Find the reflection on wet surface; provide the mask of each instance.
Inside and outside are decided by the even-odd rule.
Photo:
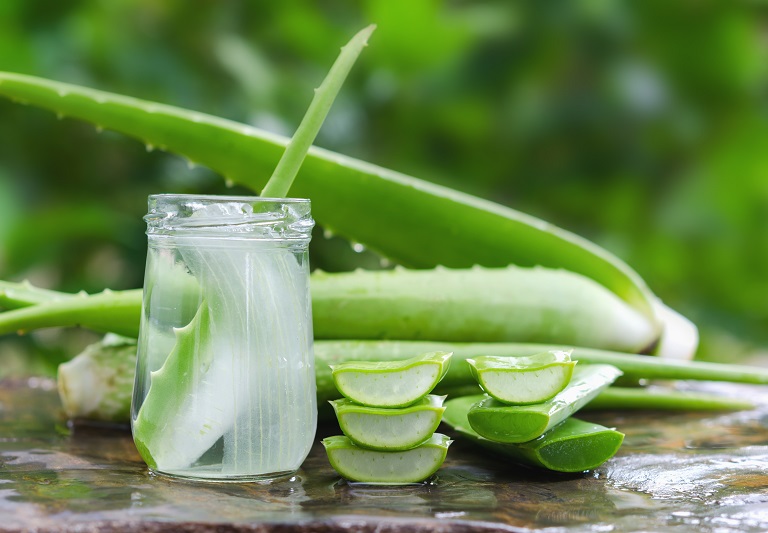
[[[150,476],[135,450],[128,430],[79,426],[69,429],[60,414],[57,396],[48,383],[36,381],[31,388],[28,383],[2,383],[0,391],[0,530],[101,528],[123,530],[162,529],[182,522],[189,530],[203,530],[230,523],[232,530],[264,525],[263,531],[291,524],[296,531],[361,530],[429,530],[440,524],[456,531],[485,530],[654,531],[671,529],[722,532],[768,530],[768,388],[706,384],[706,391],[755,398],[759,409],[737,413],[590,413],[584,418],[622,430],[628,435],[618,455],[596,471],[578,475],[553,474],[522,467],[459,440],[451,447],[447,462],[431,483],[393,487],[348,483],[339,479],[330,467],[321,446],[317,444],[299,472],[291,478],[268,484],[197,484]],[[339,431],[334,427],[324,427],[321,437]]]

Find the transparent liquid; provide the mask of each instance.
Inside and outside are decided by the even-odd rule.
[[[141,455],[153,470],[174,476],[216,480],[239,480],[275,477],[296,471],[308,454],[314,439],[317,415],[306,245],[243,239],[220,239],[200,237],[174,238],[150,238],[145,281],[145,292],[132,411],[133,434]]]

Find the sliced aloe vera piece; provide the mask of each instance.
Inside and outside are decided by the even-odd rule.
[[[558,472],[579,472],[594,469],[615,455],[623,441],[624,435],[613,429],[572,418],[566,420],[535,440],[518,444],[494,442],[484,438],[472,429],[468,421],[468,412],[472,405],[486,397],[482,395],[457,398],[450,400],[446,404],[443,421],[462,436],[483,447],[521,463]]]
[[[352,361],[331,366],[332,376],[337,389],[342,395],[360,404],[371,407],[405,407],[428,395],[444,376],[448,369],[452,352],[438,352],[426,353],[412,358],[400,361],[373,362],[367,361]]]
[[[366,448],[383,451],[397,451],[410,449],[426,441],[436,430],[440,422],[444,410],[443,403],[445,396],[427,395],[423,399],[408,407],[402,408],[382,408],[362,406],[346,398],[329,402],[333,406],[341,429],[345,435],[357,445]]]
[[[347,436],[333,436],[322,440],[331,465],[340,475],[349,480],[369,483],[392,484],[417,483],[425,480],[434,474],[444,462],[451,440],[443,434],[435,433],[424,443],[414,448],[403,451],[377,451],[358,447]]]
[[[471,426],[478,434],[490,440],[508,443],[520,443],[535,439],[563,421],[590,401],[617,379],[622,373],[619,369],[610,365],[585,365],[575,368],[572,380],[566,388],[548,401],[537,404],[521,406],[510,406],[488,397],[476,403],[468,412],[468,419]]]
[[[485,392],[494,399],[504,403],[521,405],[539,403],[550,399],[565,388],[570,381],[575,363],[570,357],[572,351],[550,350],[526,357],[512,357],[480,356],[467,360],[473,375]]]

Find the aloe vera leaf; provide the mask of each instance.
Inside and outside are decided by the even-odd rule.
[[[152,372],[150,387],[132,424],[134,441],[141,456],[150,468],[162,471],[171,471],[187,468],[218,440],[232,421],[232,411],[222,407],[233,404],[232,389],[215,385],[227,382],[226,378],[214,377],[200,383],[210,383],[216,388],[209,394],[190,395],[189,391],[200,371],[215,369],[226,372],[226,365],[211,365],[214,355],[210,345],[210,311],[207,303],[203,301],[197,314],[187,326],[175,330],[177,342],[164,364],[159,370]]]
[[[610,409],[625,410],[632,409],[655,410],[692,411],[707,411],[750,410],[756,406],[748,400],[714,394],[643,387],[609,387],[603,391],[595,398],[582,408],[586,410],[599,410]]]
[[[621,375],[621,370],[609,365],[585,365],[575,368],[573,378],[567,387],[553,398],[540,404],[517,406],[505,405],[489,397],[477,403],[469,410],[468,419],[471,426],[481,436],[498,442],[515,443],[525,442],[537,438],[570,416],[594,398]]]
[[[335,436],[326,438],[322,441],[332,467],[344,478],[353,481],[382,484],[395,484],[416,483],[426,480],[436,472],[445,460],[448,448],[452,441],[445,435],[436,433],[423,444],[405,451],[382,451],[370,450],[356,446],[351,440],[344,436]]]
[[[470,427],[467,416],[470,407],[485,397],[481,395],[451,399],[446,404],[443,421],[460,435],[485,448],[524,464],[559,472],[580,472],[596,468],[615,455],[623,441],[624,435],[616,430],[579,420],[571,417],[536,439],[528,442],[514,444],[494,442],[482,437]]]
[[[16,332],[22,333],[35,329],[50,327],[84,326],[99,332],[110,332],[130,337],[138,337],[141,310],[142,290],[115,291],[107,290],[93,295],[81,294],[43,301],[45,294],[38,289],[31,292],[18,291],[11,293],[4,289],[4,294],[9,295],[2,300],[4,305],[20,307],[0,314],[0,334]],[[22,307],[20,301],[25,296],[32,301],[30,305]],[[35,303],[36,300],[43,303]]]
[[[427,395],[421,400],[405,408],[378,408],[362,406],[346,398],[330,402],[335,412],[341,430],[353,443],[361,447],[381,451],[398,451],[410,449],[426,441],[436,430],[440,422],[444,410],[443,403],[445,396]]]
[[[405,407],[428,395],[444,376],[450,365],[451,352],[437,352],[426,353],[405,360],[380,362],[364,361],[348,361],[331,367],[332,378],[336,388],[342,395],[356,402],[369,407]]]
[[[571,379],[575,362],[569,357],[572,350],[566,351],[553,350],[542,352],[526,357],[506,357],[482,356],[467,359],[472,374],[486,393],[500,402],[519,405],[543,402],[551,398],[564,389]]]
[[[311,148],[302,167],[302,178],[294,186],[295,195],[312,199],[314,216],[327,228],[356,242],[360,242],[405,265],[417,267],[445,266],[468,267],[477,264],[492,267],[512,265],[563,268],[593,279],[606,287],[656,323],[654,305],[656,299],[636,272],[615,256],[581,237],[509,208],[358,160],[317,148]],[[148,145],[176,153],[219,172],[230,181],[260,190],[278,161],[288,139],[243,124],[166,105],[14,73],[0,73],[0,95],[51,110],[63,116],[70,116],[138,138]],[[451,219],[450,232],[444,227],[446,215]]]
[[[0,307],[7,309],[15,309],[66,298],[70,298],[74,296],[73,294],[40,288],[33,285],[27,280],[18,283],[0,280]]]
[[[442,269],[416,271],[401,269],[385,272],[359,272],[341,274],[313,273],[311,283],[315,338],[385,338],[417,340],[551,342],[625,351],[640,351],[655,342],[655,330],[647,319],[603,287],[588,278],[567,271],[539,268],[508,267],[501,269],[476,268],[460,270]],[[165,284],[184,293],[183,282],[168,280]],[[0,333],[7,317],[0,316]],[[179,276],[180,281],[190,276]]]
[[[71,418],[85,418],[94,420],[124,423],[129,420],[130,414],[131,397],[136,361],[136,343],[134,339],[108,334],[102,340],[87,347],[81,354],[69,361],[59,365],[57,380],[58,391],[66,414]]]
[[[262,197],[286,197],[295,178],[336,97],[348,74],[376,26],[370,25],[359,32],[343,47],[340,54],[322,83],[315,91],[315,95],[303,119],[294,135],[289,142],[270,179],[262,190]]]
[[[625,351],[642,351],[656,341],[656,330],[649,320],[605,288],[587,277],[563,270],[509,266],[505,268],[492,268],[415,270],[365,271],[331,274],[316,271],[312,277],[314,328],[315,338],[340,338],[504,342],[551,342]]]

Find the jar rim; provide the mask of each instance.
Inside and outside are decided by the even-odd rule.
[[[221,195],[199,194],[177,193],[159,193],[149,195],[148,199],[151,204],[152,199],[165,200],[171,200],[175,199],[184,200],[209,200],[219,202],[252,202],[275,203],[309,203],[311,199],[305,198],[297,198],[293,197],[281,198],[265,197],[254,195]]]
[[[155,194],[148,197],[148,212],[144,219],[147,223],[147,235],[186,235],[268,239],[308,239],[314,224],[311,214],[311,201],[305,198],[267,198],[258,196],[181,194]]]

